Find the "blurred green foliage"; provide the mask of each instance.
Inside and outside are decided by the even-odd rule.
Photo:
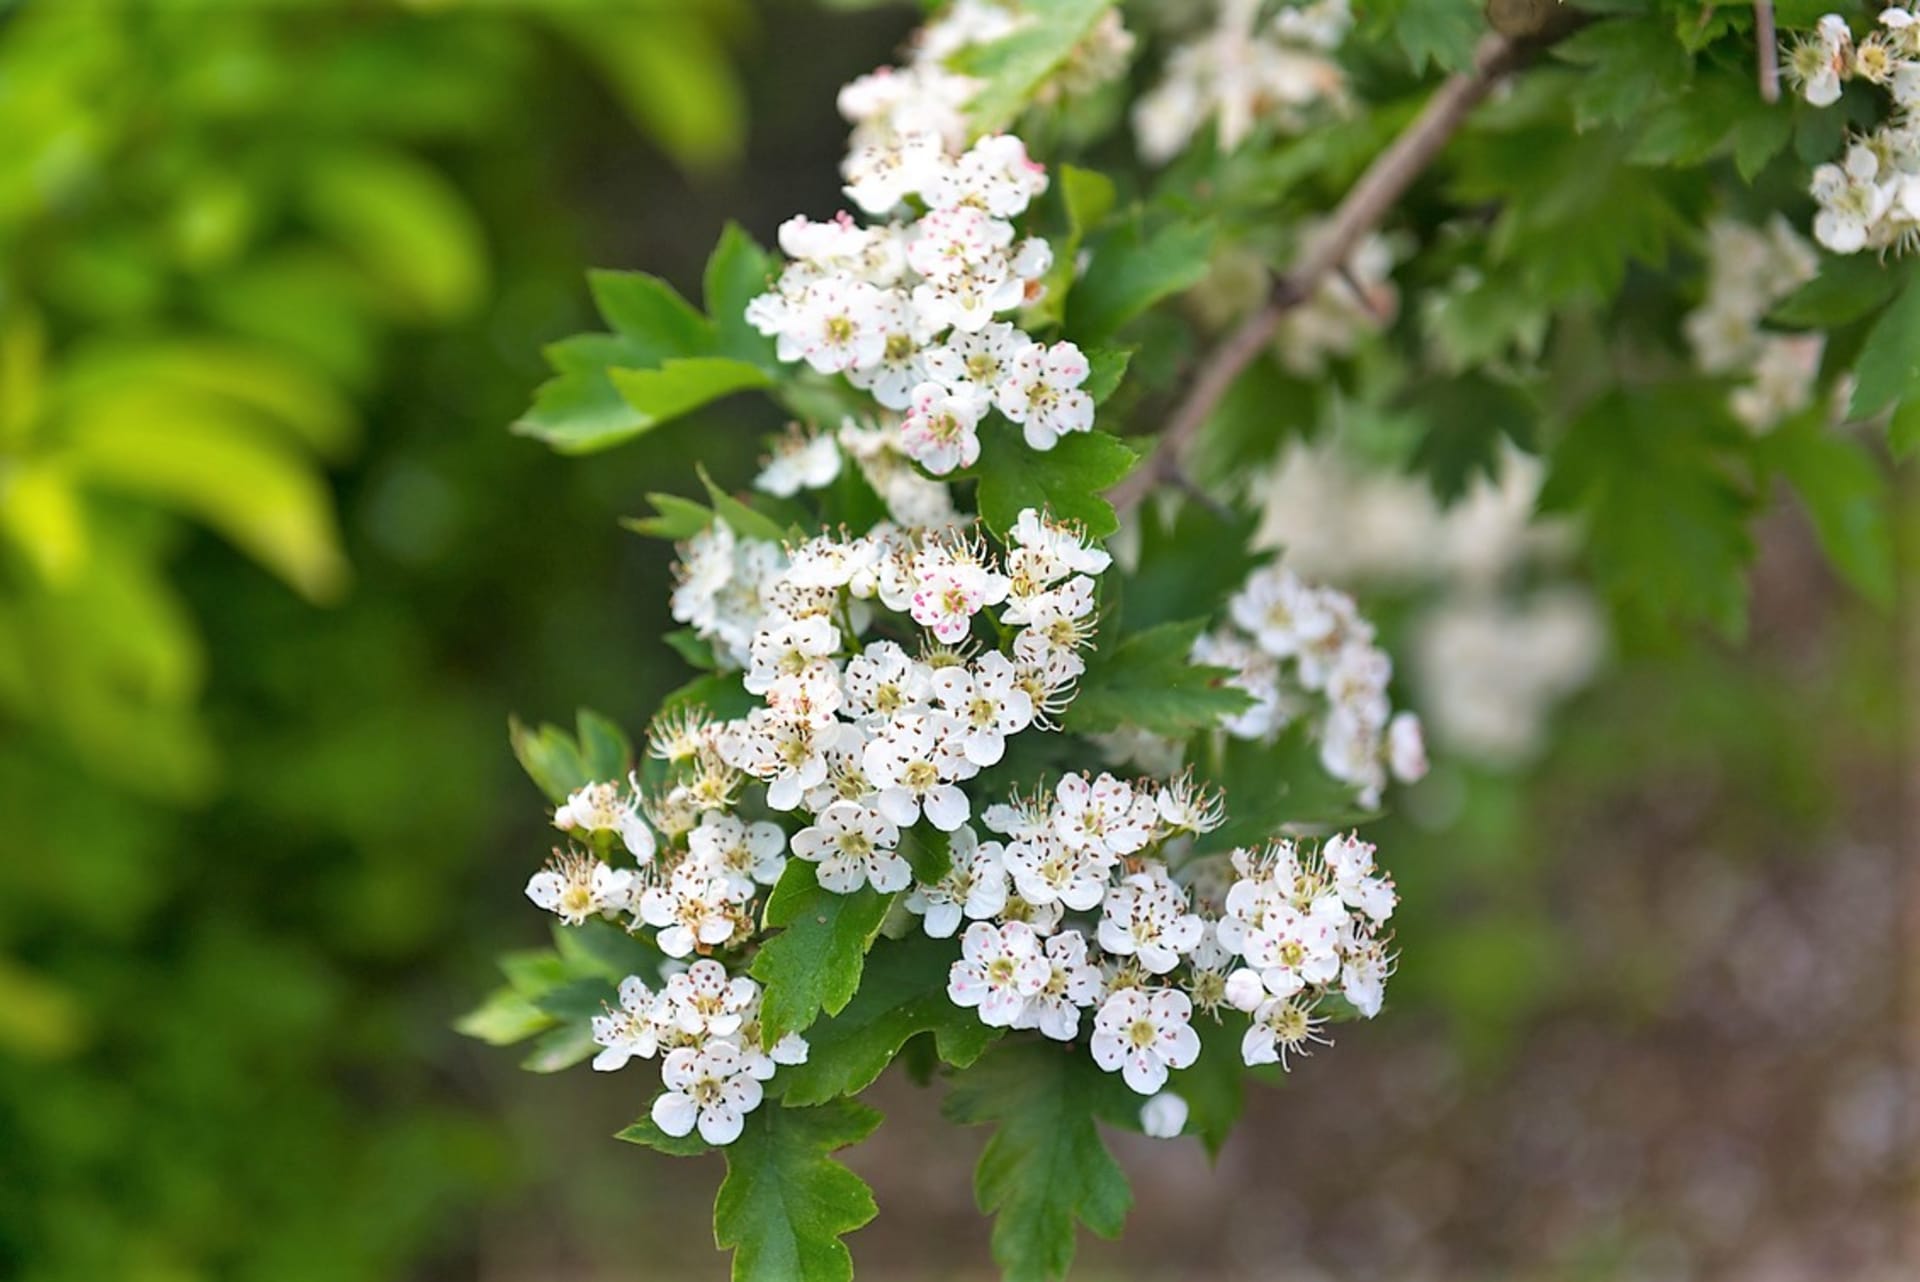
[[[475,853],[506,820],[511,761],[495,748],[505,690],[539,708],[564,668],[630,674],[643,629],[614,619],[558,630],[594,607],[567,594],[618,577],[617,548],[581,566],[586,529],[607,529],[634,470],[570,475],[499,431],[535,377],[522,354],[581,319],[571,283],[586,228],[564,185],[582,138],[636,128],[685,172],[724,169],[743,146],[744,97],[731,59],[746,13],[732,4],[595,5],[592,32],[569,6],[59,2],[0,11],[0,1189],[0,1276],[40,1282],[388,1277],[445,1243],[447,1216],[506,1175],[499,1138],[461,1106],[462,1084],[444,1079],[449,1011],[433,977],[465,959],[456,929],[469,896]],[[629,712],[648,686],[630,675],[600,702]],[[592,571],[556,584],[556,559]]]

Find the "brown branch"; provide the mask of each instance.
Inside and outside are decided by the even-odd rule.
[[[1479,45],[1472,69],[1452,76],[1439,87],[1416,119],[1371,163],[1291,269],[1274,280],[1264,305],[1240,324],[1203,361],[1148,460],[1106,494],[1109,501],[1121,512],[1139,503],[1150,491],[1182,472],[1182,457],[1240,373],[1268,346],[1286,312],[1311,298],[1326,278],[1342,269],[1355,248],[1379,223],[1498,81],[1521,63],[1539,42],[1493,33]]]
[[[1756,46],[1757,44],[1759,90],[1763,101],[1772,104],[1780,99],[1780,82],[1777,41],[1772,0],[1754,0]]]

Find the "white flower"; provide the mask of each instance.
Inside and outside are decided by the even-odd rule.
[[[1047,582],[1052,582],[1073,573],[1099,575],[1111,566],[1111,555],[1104,549],[1087,543],[1083,529],[1076,525],[1053,520],[1037,509],[1027,508],[1021,511],[1009,533],[1009,542],[1040,555],[1046,567]]]
[[[943,475],[976,462],[981,450],[976,428],[988,407],[986,392],[972,386],[949,389],[928,381],[912,389],[910,410],[901,426],[901,443],[907,454],[935,475]]]
[[[759,1106],[763,1097],[762,1084],[747,1072],[740,1050],[728,1042],[713,1042],[702,1048],[682,1047],[669,1053],[663,1063],[662,1078],[666,1091],[655,1100],[651,1110],[652,1121],[664,1132],[675,1137],[687,1135],[697,1127],[701,1138],[711,1145],[726,1145],[738,1138],[744,1126],[744,1116]]]
[[[729,977],[724,966],[711,959],[702,959],[668,978],[663,994],[666,1022],[683,1034],[698,1040],[730,1037],[739,1032],[747,1011],[754,1009],[760,995],[759,985],[747,976]]]
[[[970,808],[966,796],[951,781],[969,777],[978,769],[963,754],[961,726],[953,718],[937,713],[904,713],[883,724],[866,744],[863,757],[866,775],[879,790],[878,808],[889,820],[905,827],[917,822],[924,810],[927,819],[942,831],[952,832],[968,819]]]
[[[1815,106],[1830,106],[1841,97],[1843,79],[1849,72],[1852,61],[1852,37],[1845,20],[1834,13],[1821,18],[1814,36],[1803,38],[1790,52],[1787,64],[1788,73],[1800,83],[1805,100]]]
[[[1005,576],[994,570],[969,549],[954,549],[941,544],[924,548],[914,557],[908,612],[915,622],[928,629],[942,643],[953,644],[967,637],[974,613],[1005,600],[1009,584]]]
[[[1140,1111],[1140,1127],[1148,1137],[1165,1139],[1178,1137],[1185,1128],[1189,1112],[1187,1102],[1178,1094],[1163,1090],[1144,1101]]]
[[[1374,845],[1360,840],[1354,835],[1331,837],[1322,848],[1321,853],[1340,899],[1349,907],[1364,912],[1374,923],[1384,922],[1390,917],[1397,902],[1392,880],[1375,876]]]
[[[898,827],[883,814],[850,802],[834,802],[818,815],[815,824],[795,834],[791,842],[794,855],[817,864],[819,885],[833,893],[849,894],[870,883],[875,890],[888,893],[902,889],[911,881],[911,867],[895,850],[899,839]]]
[[[1811,191],[1821,208],[1815,217],[1813,228],[1816,240],[1834,252],[1849,255],[1865,247],[1875,224],[1885,215],[1894,198],[1893,186],[1876,181],[1880,165],[1871,148],[1855,144],[1846,154],[1844,166],[1822,165],[1814,170]]]
[[[1090,849],[1114,858],[1133,854],[1149,842],[1157,813],[1153,797],[1143,791],[1139,794],[1129,785],[1104,772],[1092,781],[1084,775],[1065,775],[1056,786],[1054,815],[1055,829],[1063,843],[1074,849]]]
[[[815,615],[781,624],[755,634],[749,650],[750,663],[743,683],[749,693],[767,696],[780,684],[789,692],[807,691],[823,712],[837,708],[840,697],[839,673],[831,658],[840,649],[840,631],[827,617]]]
[[[1187,911],[1187,893],[1169,879],[1163,867],[1156,865],[1151,870],[1133,874],[1107,890],[1098,932],[1099,944],[1109,955],[1136,956],[1149,973],[1165,975],[1201,942],[1204,927],[1200,916]]]
[[[1095,1016],[1091,1048],[1096,1063],[1105,1071],[1120,1071],[1127,1085],[1139,1094],[1152,1095],[1164,1086],[1169,1070],[1188,1067],[1196,1061],[1201,1047],[1198,1036],[1190,1026],[1191,1004],[1186,995],[1175,990],[1150,991],[1138,988],[1123,988],[1108,997]]]
[[[942,171],[924,193],[930,207],[940,210],[971,204],[998,218],[1011,218],[1023,212],[1033,198],[1045,191],[1048,181],[1044,167],[1030,159],[1024,143],[1017,136],[1002,134],[982,137],[955,164]]]
[[[950,845],[951,865],[948,873],[936,883],[917,885],[904,899],[906,910],[922,916],[925,933],[932,938],[948,938],[955,934],[962,919],[981,921],[998,915],[1007,904],[1008,878],[1002,861],[1003,845],[995,841],[981,842],[971,826],[962,825],[953,832]]]
[[[1018,674],[1012,662],[999,651],[987,651],[970,668],[948,667],[934,673],[930,681],[934,697],[961,728],[960,746],[968,761],[979,767],[993,766],[1005,755],[1005,738],[1030,726],[1035,712],[1029,694],[1018,686]]]
[[[965,388],[981,389],[989,393],[998,386],[1009,369],[1014,352],[1030,341],[1023,332],[1004,322],[993,322],[973,332],[957,331],[950,333],[943,344],[927,348],[921,355],[922,366],[928,378],[947,389],[956,391]]]
[[[836,735],[849,728],[792,710],[766,708],[753,710],[744,721],[729,723],[720,736],[720,751],[728,764],[768,783],[767,802],[774,810],[794,810],[807,790],[825,781],[827,767],[826,752]]]
[[[1198,784],[1189,773],[1159,788],[1154,796],[1155,806],[1161,822],[1176,832],[1203,834],[1216,830],[1226,821],[1224,798],[1219,792]]]
[[[754,481],[755,488],[778,497],[792,497],[801,491],[826,488],[838,477],[842,463],[840,449],[831,434],[806,435],[794,430],[776,444],[772,455]]]
[[[1342,994],[1359,1013],[1370,1019],[1378,1014],[1384,1002],[1384,985],[1391,972],[1391,962],[1380,943],[1373,942],[1349,955],[1344,959],[1340,981]]]
[[[755,885],[771,886],[776,883],[785,865],[785,837],[778,825],[765,821],[749,824],[733,816],[711,811],[703,814],[700,825],[687,834],[691,857],[710,875],[722,880],[728,900],[739,903],[753,896]]]
[[[1046,1037],[1060,1041],[1071,1041],[1078,1035],[1081,1009],[1097,1004],[1103,996],[1104,982],[1100,969],[1089,962],[1085,938],[1077,931],[1067,931],[1048,938],[1042,949],[1049,971],[1046,982],[1031,998],[1013,1025],[1017,1028],[1036,1028]]]
[[[529,880],[524,893],[536,906],[553,913],[571,925],[580,925],[593,916],[613,916],[631,910],[639,879],[635,870],[614,869],[594,855],[557,853],[547,867]]]
[[[1043,451],[1052,449],[1062,435],[1091,430],[1095,416],[1092,398],[1080,387],[1089,374],[1089,365],[1078,347],[1069,341],[1048,346],[1031,342],[1013,355],[1010,371],[995,390],[995,404],[1010,421],[1021,425],[1028,446]]]
[[[1051,830],[1008,843],[1003,859],[1020,897],[1037,908],[1058,904],[1077,911],[1089,911],[1102,901],[1108,876],[1117,859],[1092,846],[1074,849]]]
[[[1307,1055],[1309,1043],[1329,1044],[1319,1032],[1325,1021],[1296,1001],[1274,998],[1263,1003],[1255,1010],[1253,1021],[1242,1041],[1243,1062],[1249,1066],[1277,1062],[1286,1069],[1288,1054]]]
[[[1052,968],[1033,929],[1023,922],[1010,922],[998,927],[982,920],[971,925],[962,937],[962,958],[951,965],[948,989],[949,999],[962,1008],[978,1008],[982,1022],[993,1027],[1012,1027],[1032,1000],[1048,984]]]
[[[819,373],[836,373],[877,364],[885,354],[889,310],[882,291],[867,282],[836,275],[809,285],[794,305],[789,327],[779,334],[775,348],[780,359],[790,362],[802,359]]]
[[[659,1043],[659,1028],[656,1018],[657,997],[639,976],[628,976],[619,986],[619,1006],[591,1019],[593,1041],[603,1048],[591,1062],[596,1071],[616,1071],[634,1058],[651,1058],[656,1054]]]
[[[898,291],[887,291],[883,296],[879,322],[884,338],[880,356],[871,364],[849,369],[846,374],[849,384],[869,391],[882,406],[896,410],[908,408],[912,388],[922,381],[923,369],[921,346],[927,326],[926,319],[917,312],[908,296]]]
[[[1388,727],[1388,748],[1390,769],[1395,779],[1404,783],[1416,782],[1425,776],[1429,767],[1422,728],[1419,718],[1411,712],[1401,712],[1392,717]]]
[[[633,800],[622,796],[618,785],[610,782],[588,784],[573,792],[554,815],[554,826],[564,831],[589,835],[601,832],[615,832],[629,852],[642,864],[652,861],[656,848],[655,838],[639,815],[638,807]]]
[[[641,920],[658,929],[657,944],[670,957],[684,957],[701,945],[718,946],[731,938],[737,922],[728,908],[727,882],[690,861],[676,867],[665,885],[650,886],[642,894],[639,905]]]
[[[885,722],[897,714],[927,708],[931,694],[931,668],[911,658],[896,642],[883,640],[870,643],[862,653],[849,660],[843,675],[847,714],[869,722]]]

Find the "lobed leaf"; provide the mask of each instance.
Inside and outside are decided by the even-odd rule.
[[[1176,737],[1215,726],[1220,719],[1246,710],[1252,701],[1245,691],[1225,684],[1232,670],[1198,665],[1189,658],[1195,641],[1208,625],[1205,618],[1165,623],[1134,633],[1092,652],[1076,696],[1063,715],[1063,729],[1084,735],[1131,728]]]
[[[860,985],[866,954],[886,916],[893,897],[865,887],[844,896],[819,887],[813,864],[792,858],[770,896],[765,909],[766,925],[783,928],[759,950],[749,972],[766,986],[761,1018],[768,1042],[809,1027],[822,1011],[835,1015],[847,1006]]]
[[[714,1220],[716,1244],[734,1250],[731,1276],[735,1282],[852,1282],[852,1259],[841,1237],[870,1222],[878,1211],[868,1185],[829,1155],[867,1138],[883,1119],[877,1111],[845,1099],[806,1109],[780,1107],[769,1101],[747,1117],[742,1135],[724,1149],[728,1171],[716,1198]]]
[[[982,453],[976,469],[979,480],[977,500],[981,517],[996,535],[1003,537],[1024,508],[1047,508],[1057,518],[1082,522],[1092,538],[1103,538],[1119,528],[1113,507],[1100,495],[1130,471],[1140,457],[1129,445],[1104,432],[1075,433],[1060,440],[1051,451],[1035,451],[1026,446],[1017,427],[992,418],[982,425]]]

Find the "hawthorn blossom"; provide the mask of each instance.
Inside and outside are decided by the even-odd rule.
[[[759,984],[745,976],[730,977],[721,962],[702,958],[683,971],[670,976],[663,991],[665,1020],[684,1034],[700,1040],[733,1036],[741,1026],[744,1015],[759,999]]]
[[[729,908],[726,879],[712,875],[696,863],[688,862],[676,867],[665,883],[648,886],[640,898],[639,913],[642,921],[657,928],[657,944],[668,957],[681,958],[701,947],[714,947],[728,942],[736,928],[736,920]]]
[[[592,1060],[592,1069],[603,1072],[619,1070],[634,1058],[651,1059],[658,1051],[660,1030],[657,1015],[658,998],[639,976],[629,976],[621,982],[618,991],[619,1006],[591,1019],[592,1036],[595,1043],[603,1048]]]
[[[843,674],[847,714],[866,722],[884,722],[901,713],[925,709],[931,697],[932,671],[926,665],[913,659],[895,642],[883,640],[870,643],[862,652],[849,660]]]
[[[998,651],[987,651],[969,668],[949,667],[932,674],[930,685],[935,699],[960,727],[960,747],[967,760],[977,767],[993,766],[1004,756],[1006,738],[1023,730],[1033,722],[1034,711],[1031,696],[1018,686],[1018,673],[1012,661]]]
[[[1142,1132],[1152,1138],[1176,1138],[1184,1131],[1189,1114],[1189,1107],[1184,1098],[1174,1092],[1162,1091],[1145,1100],[1140,1111],[1140,1124]]]
[[[1031,997],[1013,1026],[1017,1028],[1036,1028],[1046,1037],[1059,1041],[1071,1041],[1078,1035],[1081,1010],[1097,1004],[1103,996],[1104,984],[1100,968],[1090,962],[1085,938],[1077,931],[1066,931],[1045,939],[1042,950],[1048,969],[1047,981]]]
[[[768,783],[767,804],[775,810],[790,811],[799,804],[805,791],[826,779],[826,751],[841,729],[830,720],[793,710],[763,708],[752,711],[744,721],[729,724],[720,739],[720,751],[728,764]]]
[[[1016,921],[997,926],[981,920],[970,925],[962,938],[962,957],[951,965],[947,994],[957,1007],[978,1008],[981,1021],[991,1027],[1013,1027],[1030,1001],[1047,986],[1053,967],[1042,950],[1040,939],[1029,925]]]
[[[1148,844],[1157,812],[1152,794],[1138,793],[1128,784],[1104,773],[1091,781],[1084,775],[1065,775],[1056,786],[1055,825],[1062,842],[1073,849],[1088,849],[1116,858],[1132,854]]]
[[[778,825],[763,821],[750,824],[734,816],[707,811],[698,826],[687,834],[690,856],[708,874],[722,881],[726,897],[733,902],[743,902],[753,895],[756,885],[771,886],[776,883],[785,865],[785,837]]]
[[[1099,946],[1111,955],[1136,957],[1151,974],[1163,975],[1172,971],[1198,945],[1204,932],[1201,917],[1187,910],[1187,893],[1172,882],[1163,868],[1132,874],[1107,890],[1098,931]]]
[[[962,726],[952,717],[938,713],[903,713],[881,726],[865,745],[863,762],[866,774],[879,791],[878,808],[891,822],[907,827],[918,821],[922,813],[940,830],[951,833],[970,816],[969,800],[953,782],[970,777],[977,769],[964,754]]]
[[[942,343],[925,349],[921,354],[921,363],[928,380],[951,391],[970,389],[991,394],[1010,368],[1013,355],[1028,341],[1023,332],[1004,322],[992,322],[973,332],[955,331]]]
[[[816,615],[787,622],[758,632],[751,642],[749,667],[742,683],[749,693],[765,696],[778,689],[787,694],[807,693],[817,707],[828,712],[837,707],[840,697],[839,671],[832,659],[841,645],[840,630],[826,617]],[[769,697],[769,703],[786,702]]]
[[[614,833],[639,863],[645,864],[653,858],[656,848],[654,835],[641,818],[634,800],[622,796],[618,784],[609,782],[587,784],[571,793],[566,802],[556,810],[553,822],[555,827],[563,831],[591,836],[601,833]]]
[[[1002,859],[1020,897],[1038,908],[1058,904],[1076,911],[1090,911],[1102,901],[1109,874],[1117,860],[1091,844],[1080,849],[1069,845],[1056,832],[1048,831],[1008,843]]]
[[[837,276],[809,284],[790,308],[786,325],[777,332],[776,352],[781,361],[803,360],[817,372],[828,374],[875,364],[885,355],[887,307],[882,291],[864,281]]]
[[[746,1115],[759,1106],[763,1097],[762,1084],[748,1072],[741,1051],[729,1042],[714,1041],[701,1048],[682,1047],[669,1053],[663,1063],[662,1078],[666,1090],[653,1102],[651,1118],[662,1131],[674,1137],[686,1136],[697,1127],[702,1140],[717,1146],[729,1144],[740,1136]]]
[[[924,548],[913,558],[911,591],[907,610],[915,622],[928,629],[940,642],[951,645],[967,638],[974,615],[1007,599],[1008,580],[986,562],[982,550],[962,543],[939,543]]]
[[[1010,370],[994,392],[995,404],[1010,421],[1022,426],[1026,443],[1035,450],[1050,451],[1063,435],[1092,430],[1095,409],[1091,397],[1081,388],[1091,369],[1078,347],[1069,341],[1048,346],[1031,342],[1014,353]]]
[[[1008,878],[1002,859],[1004,847],[999,841],[981,842],[972,827],[963,824],[953,832],[950,842],[950,870],[936,883],[918,885],[904,898],[905,909],[922,917],[925,933],[932,938],[951,938],[957,931],[962,920],[978,921],[995,917],[1005,908],[1008,896]]]
[[[937,477],[977,462],[981,448],[976,430],[989,405],[985,392],[973,387],[948,388],[928,381],[913,388],[910,409],[901,427],[901,442],[908,455]]]
[[[770,457],[754,480],[754,488],[777,497],[791,498],[803,490],[823,489],[839,476],[842,464],[841,450],[831,434],[803,434],[796,427],[777,442]]]
[[[1096,1013],[1090,1046],[1095,1061],[1105,1072],[1120,1071],[1127,1085],[1140,1095],[1153,1095],[1164,1086],[1169,1070],[1190,1067],[1199,1056],[1200,1040],[1190,1025],[1192,1005],[1186,995],[1176,990],[1150,990],[1124,987],[1107,998]]]
[[[896,851],[900,830],[882,813],[851,802],[835,801],[817,816],[814,824],[795,834],[791,844],[794,855],[817,865],[819,885],[833,893],[848,894],[870,884],[875,890],[888,893],[905,888],[911,880],[911,867]]]
[[[1255,1009],[1250,1027],[1242,1038],[1242,1057],[1245,1064],[1251,1066],[1276,1062],[1286,1069],[1288,1055],[1307,1055],[1310,1043],[1329,1044],[1320,1031],[1325,1022],[1324,1017],[1315,1015],[1297,1000],[1274,998],[1262,1003]]]
[[[613,868],[596,856],[577,852],[567,853],[557,851],[547,867],[530,878],[524,892],[535,905],[558,916],[569,925],[582,925],[589,917],[600,916],[612,917],[631,910],[639,884],[638,874],[633,870]]]

